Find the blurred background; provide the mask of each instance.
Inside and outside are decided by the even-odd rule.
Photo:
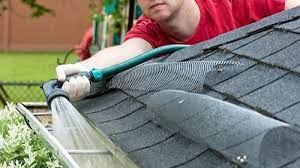
[[[55,77],[55,67],[60,64],[73,63],[85,59],[102,48],[119,44],[123,39],[125,34],[132,26],[134,22],[142,13],[134,0],[88,0],[84,1],[80,0],[42,0],[38,1],[34,0],[0,0],[0,107],[2,107],[8,102],[37,102],[44,101],[44,97],[42,91],[39,87],[41,83]]]

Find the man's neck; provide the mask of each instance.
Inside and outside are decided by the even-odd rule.
[[[185,0],[185,1],[179,11],[176,13],[174,15],[170,20],[165,21],[161,23],[158,23],[164,32],[166,32],[174,39],[180,41],[184,41],[194,34],[197,28],[200,21],[200,11],[198,6],[195,0]]]

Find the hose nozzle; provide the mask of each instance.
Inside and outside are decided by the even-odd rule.
[[[70,100],[67,94],[61,89],[64,82],[60,82],[55,79],[56,80],[51,80],[46,82],[41,85],[41,87],[43,90],[44,94],[46,98],[48,107],[51,108],[51,104],[52,100],[58,97],[64,97]],[[81,72],[79,73],[74,75],[68,76],[66,80],[68,80],[72,77],[81,76],[86,76],[91,82],[92,80],[92,76],[91,78],[90,72]]]
[[[61,89],[62,83],[57,81],[58,80],[51,80],[47,82],[46,82],[41,85],[41,89],[42,88],[47,101],[48,107],[51,108],[51,104],[52,100],[58,97],[64,97],[68,99],[69,101],[68,95]]]

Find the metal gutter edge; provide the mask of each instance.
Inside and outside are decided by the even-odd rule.
[[[35,106],[47,107],[47,103],[45,102],[22,102],[21,104],[25,106],[32,106],[37,107]]]
[[[24,115],[31,127],[33,131],[39,135],[43,140],[45,142],[50,146],[50,150],[54,151],[53,152],[58,158],[65,166],[65,167],[76,168],[80,168],[76,162],[74,160],[64,148],[52,134],[48,132],[48,130],[41,124],[39,120],[35,118],[33,114],[23,105],[19,103],[18,103],[16,107],[19,112]]]

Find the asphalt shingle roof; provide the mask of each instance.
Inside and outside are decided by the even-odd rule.
[[[165,62],[195,60],[231,60],[243,62],[246,66],[226,69],[221,72],[210,72],[207,77],[203,91],[199,93],[190,93],[179,91],[170,91],[150,92],[114,90],[73,104],[79,111],[117,146],[139,167],[218,167],[234,167],[238,165],[244,167],[282,167],[287,168],[300,167],[300,134],[298,130],[300,126],[300,63],[299,51],[300,45],[300,8],[295,8],[264,19],[258,22],[219,36],[213,39],[177,52],[160,60]],[[239,159],[246,156],[245,163]]]

